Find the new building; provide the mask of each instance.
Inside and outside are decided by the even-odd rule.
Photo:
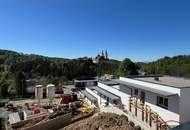
[[[129,106],[131,98],[135,98],[144,106],[149,106],[152,111],[159,115],[164,122],[171,126],[172,125],[176,126],[185,123],[190,122],[190,107],[189,103],[190,97],[190,80],[183,78],[172,77],[166,76],[133,76],[129,77],[120,77],[119,79],[115,79],[107,81],[98,82],[98,85],[95,87],[87,87],[86,90],[88,92],[92,95],[97,98],[99,106],[102,103],[113,105],[118,105],[118,106],[122,104],[124,110],[131,111]]]
[[[119,89],[124,92],[129,94],[130,96],[134,96],[141,100],[142,102],[143,103],[149,105],[153,111],[157,112],[164,120],[164,121],[169,122],[168,123],[172,121],[180,124],[185,123],[190,121],[190,106],[188,102],[189,102],[190,96],[190,80],[184,79],[185,78],[180,78],[164,76],[141,76],[137,77],[132,77],[124,78],[122,77],[118,80],[114,80],[120,84],[120,88]]]

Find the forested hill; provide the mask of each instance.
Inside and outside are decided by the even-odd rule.
[[[153,62],[146,64],[142,65],[142,67],[141,69],[146,72],[148,73],[146,74],[160,74],[173,76],[182,77],[190,77],[190,56],[188,55],[178,55],[180,56],[169,57],[165,57]]]
[[[26,79],[35,78],[45,77],[46,78],[60,78],[71,80],[74,78],[79,77],[88,77],[97,76],[97,74],[107,73],[111,74],[115,74],[118,68],[120,62],[116,60],[101,61],[99,65],[93,63],[91,58],[87,58],[87,57],[75,59],[54,58],[31,54],[25,54],[12,51],[4,50],[0,50],[0,72],[7,72],[9,77],[9,78],[14,79],[14,75],[18,72],[24,72]]]
[[[106,74],[106,73],[110,74],[117,75],[118,70],[121,62],[116,60],[106,60],[102,61],[98,64],[93,63],[91,58],[87,58],[87,57],[75,59],[57,58],[43,56],[31,54],[25,54],[7,50],[0,50],[0,72],[4,72],[8,73],[9,80],[10,79],[14,79],[15,74],[19,72],[24,72],[26,79],[37,78],[46,77],[44,78],[52,79],[59,78],[68,80],[72,80],[73,78],[82,77],[89,77]],[[175,76],[186,77],[190,77],[190,56],[188,55],[179,55],[181,56],[170,57],[166,57],[159,59],[156,61],[148,63],[137,63],[138,67],[143,71],[147,73],[148,74],[159,74]]]

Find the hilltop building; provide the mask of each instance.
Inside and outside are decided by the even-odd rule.
[[[109,52],[105,51],[106,52],[102,51],[101,54],[99,52],[98,55],[94,58],[92,59],[94,64],[95,62],[96,64],[100,62],[102,60],[108,60],[109,58],[108,57],[108,53]]]

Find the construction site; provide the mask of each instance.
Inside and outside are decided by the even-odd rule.
[[[1,113],[4,113],[4,115],[7,115],[7,119],[1,120],[1,129],[10,130],[68,130],[95,130],[99,129],[106,130],[108,129],[113,130],[141,130],[141,128],[128,120],[127,116],[123,115],[118,115],[113,113],[109,113],[101,112],[95,105],[90,103],[85,99],[85,95],[84,91],[72,92],[60,95],[60,98],[55,98],[53,93],[49,95],[47,99],[43,99],[41,91],[41,86],[36,86],[36,99],[23,100],[17,101],[10,101],[5,107],[1,107]]]
[[[121,113],[113,112],[113,110],[105,104],[101,107],[98,107],[95,100],[93,96],[88,93],[84,90],[78,90],[73,91],[73,87],[69,86],[63,89],[64,93],[57,96],[55,96],[55,86],[51,84],[52,85],[47,85],[46,89],[47,93],[46,94],[46,98],[43,98],[43,91],[44,87],[41,85],[37,85],[35,88],[35,99],[31,99],[14,101],[7,101],[4,106],[0,108],[1,115],[1,129],[4,130],[142,130],[140,126],[129,120],[127,116]]]
[[[185,130],[189,130],[189,125],[182,125],[188,121],[187,116],[180,113],[176,115],[174,110],[167,103],[172,104],[173,98],[177,96],[178,90],[184,91],[180,89],[172,88],[176,91],[167,91],[170,89],[164,90],[167,86],[160,86],[163,90],[156,90],[157,84],[147,83],[146,86],[142,86],[143,82],[139,82],[138,80],[129,78],[109,79],[99,80],[95,78],[88,79],[75,79],[74,84],[72,85],[65,85],[63,88],[63,93],[59,94],[55,93],[55,85],[51,84],[46,86],[38,85],[35,86],[35,98],[24,100],[1,101],[0,116],[1,122],[1,129],[4,130],[171,130]],[[155,100],[151,100],[157,98],[158,102],[162,98],[156,95],[164,95],[165,107],[155,104]],[[165,79],[167,77],[158,77],[161,79]],[[46,95],[44,98],[44,90]],[[141,91],[140,95],[137,91]],[[177,117],[181,117],[179,121]],[[150,88],[153,86],[156,88]],[[179,98],[183,96],[182,94]],[[183,108],[184,106],[179,106]],[[147,89],[148,86],[150,89]]]

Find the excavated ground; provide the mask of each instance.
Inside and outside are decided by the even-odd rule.
[[[72,124],[60,130],[142,130],[139,126],[135,126],[135,124],[133,122],[129,121],[127,117],[124,115],[119,115],[112,113],[101,113],[96,116],[85,119]]]

